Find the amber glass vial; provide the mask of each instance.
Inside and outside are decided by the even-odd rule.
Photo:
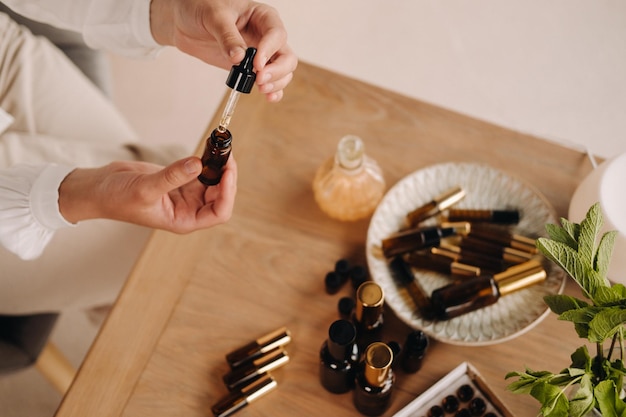
[[[343,393],[347,392],[354,387],[354,382],[358,365],[360,353],[356,344],[356,329],[350,321],[341,319],[332,323],[329,329],[328,339],[324,343],[320,351],[320,365],[319,370],[321,383],[324,388],[333,393]]]
[[[546,272],[538,261],[530,261],[510,268],[506,271],[492,276],[486,275],[457,281],[435,290],[431,296],[431,301],[436,318],[442,320],[450,319],[495,303],[500,297],[543,281],[546,277]]]
[[[201,158],[203,168],[198,178],[202,183],[208,186],[219,184],[221,180],[223,169],[229,158],[232,146],[232,135],[228,129],[221,130],[216,127],[211,133],[207,140],[204,152]]]
[[[356,302],[352,320],[357,330],[357,344],[360,350],[364,350],[371,342],[378,340],[382,331],[384,321],[383,319],[384,293],[382,287],[373,281],[366,281],[357,288],[356,295]]]
[[[364,354],[363,369],[358,374],[355,381],[355,388],[353,396],[354,403],[358,411],[365,415],[372,416],[377,416],[382,414],[386,411],[390,404],[394,381],[395,377],[391,368],[393,360],[393,353],[390,347],[384,343],[380,342],[374,342],[368,346]]]

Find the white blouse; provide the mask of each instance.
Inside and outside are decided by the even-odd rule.
[[[156,55],[161,48],[154,40],[150,31],[149,0],[3,0],[4,3],[15,11],[29,18],[63,28],[81,32],[87,44],[93,48],[104,49],[120,54],[137,57],[150,57]],[[20,165],[0,170],[0,244],[23,259],[34,259],[41,254],[58,229],[72,225],[60,215],[58,204],[58,189],[62,181],[74,167],[50,164],[36,166]],[[13,118],[0,108],[0,135],[10,124]]]
[[[82,33],[85,41],[89,46],[95,49],[103,49],[128,56],[152,56],[161,48],[152,37],[150,26],[150,0],[2,0],[5,4],[15,11],[33,20],[44,22],[60,28],[67,29]]]

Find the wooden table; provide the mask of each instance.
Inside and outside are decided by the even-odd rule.
[[[335,395],[324,391],[318,380],[318,355],[329,325],[338,318],[337,301],[351,289],[332,295],[325,294],[323,278],[339,258],[348,258],[352,263],[365,265],[365,242],[368,220],[345,224],[326,217],[314,203],[310,184],[318,166],[335,152],[337,141],[347,133],[363,137],[367,153],[380,162],[389,187],[415,170],[440,162],[463,161],[484,163],[518,176],[536,186],[553,204],[559,216],[566,216],[568,203],[577,184],[593,168],[582,153],[399,95],[301,62],[282,103],[269,106],[257,92],[241,98],[231,127],[234,137],[234,151],[239,167],[238,197],[232,220],[225,225],[183,236],[157,231],[153,234],[55,417],[96,417],[211,416],[210,406],[227,392],[220,378],[228,370],[224,356],[228,351],[281,326],[289,327],[294,340],[286,347],[292,361],[274,373],[279,388],[240,412],[240,416],[357,416],[350,394]],[[461,347],[432,342],[422,369],[413,375],[398,373],[394,400],[385,415],[392,415],[464,360],[471,362],[516,416],[536,416],[539,405],[530,397],[506,392],[505,372],[529,367],[557,371],[569,364],[569,356],[580,343],[569,323],[559,322],[552,314],[537,327],[513,341],[485,347]],[[410,330],[386,309],[386,338],[400,338]],[[569,282],[566,291],[576,294],[578,290]],[[210,122],[209,129],[217,126],[219,114]]]

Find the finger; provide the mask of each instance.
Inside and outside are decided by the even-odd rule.
[[[207,30],[211,32],[219,44],[222,51],[229,59],[232,64],[237,64],[244,58],[246,49],[246,44],[235,23],[236,17],[226,13],[216,13],[210,20],[210,22],[206,24]]]
[[[280,101],[281,100],[282,100],[284,94],[282,90],[279,91],[266,94],[266,100],[270,103],[275,103]]]
[[[291,81],[292,74],[296,70],[298,62],[297,56],[293,53],[289,47],[285,45],[284,54],[282,51],[274,57],[270,63],[266,65],[263,69],[257,72],[257,85],[260,87],[266,84],[279,82],[281,80],[285,79]],[[282,89],[284,86],[276,89]]]
[[[286,88],[291,81],[293,77],[293,73],[289,73],[284,77],[275,81],[269,82],[265,84],[259,85],[258,88],[260,92],[266,94],[274,92],[280,91]]]
[[[200,159],[196,157],[189,157],[177,161],[173,163],[153,174],[147,175],[145,179],[146,187],[150,189],[157,195],[163,195],[188,183],[196,178],[200,174],[202,167]]]
[[[208,187],[206,199],[207,204],[198,212],[198,221],[208,226],[225,222],[229,220],[232,214],[237,188],[237,164],[231,156],[226,166],[219,185],[215,187]]]
[[[258,4],[249,19],[249,25],[250,29],[249,33],[261,36],[257,43],[257,54],[254,59],[255,69],[258,71],[262,70],[265,66],[278,52],[287,42],[287,32],[277,10],[272,7],[265,4]]]

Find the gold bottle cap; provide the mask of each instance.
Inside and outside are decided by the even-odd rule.
[[[262,374],[256,378],[249,384],[237,390],[230,392],[225,396],[220,399],[217,403],[212,406],[212,412],[215,417],[225,417],[230,415],[241,409],[276,388],[277,384],[273,377],[268,374]]]
[[[291,332],[285,327],[281,327],[226,354],[226,360],[233,369],[243,365],[276,348],[288,344],[291,340]]]
[[[393,359],[393,352],[389,346],[382,342],[375,342],[367,346],[364,357],[364,375],[367,382],[371,385],[377,387],[383,386],[388,377]]]
[[[450,272],[455,275],[458,275],[472,277],[479,276],[482,270],[478,267],[461,263],[456,261],[452,261],[450,265]]]
[[[434,199],[435,202],[440,211],[445,210],[455,204],[461,200],[465,197],[465,191],[460,187],[454,187]]]
[[[498,283],[500,295],[503,296],[541,282],[546,279],[547,275],[546,271],[541,267],[529,270],[528,270],[502,281]]]
[[[461,221],[459,222],[441,222],[440,225],[441,228],[452,228],[454,229],[456,234],[459,235],[466,235],[470,233],[471,231],[471,223],[466,221]]]
[[[512,266],[501,272],[494,275],[493,277],[495,281],[499,283],[506,280],[511,279],[523,273],[544,268],[538,260],[529,260],[522,263]]]
[[[257,344],[262,347],[262,350],[266,352],[274,349],[274,348],[288,344],[291,340],[291,333],[286,327],[282,327],[268,334],[257,339]]]
[[[416,209],[407,214],[407,220],[411,226],[415,226],[422,221],[434,216],[453,205],[465,197],[465,191],[459,187],[455,187],[436,197],[431,201]]]
[[[372,325],[377,322],[381,313],[384,302],[384,293],[382,287],[373,281],[366,281],[357,288],[356,295],[355,316],[357,321],[367,326]]]
[[[445,256],[457,260],[460,258],[461,249],[459,246],[453,245],[443,242],[438,247],[434,247],[429,250],[433,254]]]
[[[510,244],[513,248],[521,250],[535,254],[539,252],[536,246],[536,239],[521,235],[517,234],[513,234]]]

